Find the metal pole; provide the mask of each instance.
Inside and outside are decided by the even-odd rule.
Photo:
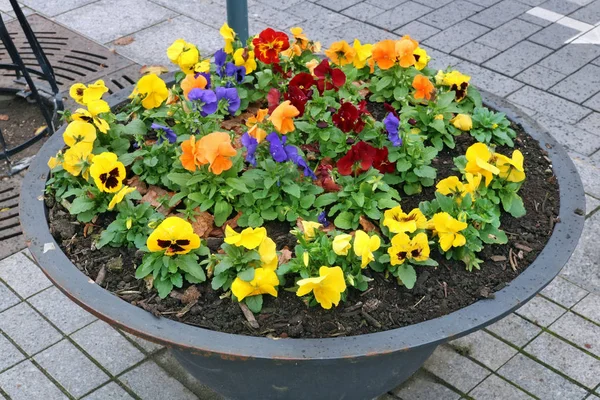
[[[249,34],[248,31],[248,13],[247,0],[227,0],[227,16],[228,24],[236,33],[242,42],[244,44],[245,44]]]

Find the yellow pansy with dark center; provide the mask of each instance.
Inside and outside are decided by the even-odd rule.
[[[407,214],[403,212],[401,206],[397,206],[385,211],[383,225],[387,227],[392,233],[407,232],[411,233],[418,229],[425,229],[427,221],[425,217],[417,207]]]
[[[149,236],[146,243],[149,251],[153,252],[164,251],[167,256],[178,254],[186,254],[192,250],[200,247],[200,239],[198,235],[194,233],[193,227],[190,223],[179,217],[168,217],[162,222],[156,228]]]
[[[117,192],[121,189],[123,180],[125,179],[126,172],[123,164],[119,162],[116,154],[108,152],[104,152],[94,157],[92,164],[90,168],[90,173],[93,178],[96,185],[101,191],[111,193]]]
[[[456,97],[456,101],[458,102],[465,98],[467,94],[467,90],[469,85],[470,76],[465,75],[455,70],[443,75],[443,84],[449,86],[451,90],[455,91]]]

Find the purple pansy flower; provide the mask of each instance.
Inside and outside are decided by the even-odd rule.
[[[326,217],[326,213],[327,212],[323,211],[318,215],[318,222],[321,223],[324,227],[328,227],[330,223],[329,222]]]
[[[207,82],[205,89],[210,89],[211,87],[211,76],[209,72],[200,72],[195,75],[195,79],[196,78],[200,75],[204,76]]]
[[[160,130],[164,132],[164,136],[171,144],[175,143],[177,139],[177,135],[174,132],[170,127],[161,125],[156,123],[152,123],[151,128],[151,129],[156,130]],[[159,144],[163,142],[163,137],[159,136],[157,143]]]
[[[299,167],[303,169],[304,175],[313,179],[317,178],[313,171],[311,170],[306,161],[299,153],[299,149],[295,146],[285,144],[287,139],[284,135],[281,139],[276,132],[272,132],[266,136],[266,140],[270,143],[270,152],[273,158],[277,162],[291,161]]]
[[[237,67],[234,63],[230,62],[227,62],[225,65],[225,70],[224,68],[225,76],[230,77],[235,75],[237,71]]]
[[[383,122],[388,133],[388,137],[392,144],[397,147],[402,145],[402,139],[400,138],[398,133],[399,129],[399,119],[391,113],[388,113]]]
[[[254,166],[257,164],[255,153],[258,145],[258,141],[247,132],[242,135],[241,140],[242,145],[246,147],[247,153],[245,159],[247,162]]]
[[[218,102],[216,94],[212,90],[208,90],[204,89],[194,88],[189,92],[188,96],[189,100],[196,102],[196,106],[200,108],[200,112],[202,116],[206,116],[212,114],[216,112],[218,106]]]
[[[227,101],[228,107],[228,111],[230,115],[234,115],[237,110],[239,109],[241,102],[236,88],[232,88],[218,87],[216,90],[216,97],[218,101],[223,99]]]
[[[222,49],[220,49],[214,54],[215,64],[217,66],[219,70],[220,69],[224,66],[226,61],[227,56],[226,52]]]

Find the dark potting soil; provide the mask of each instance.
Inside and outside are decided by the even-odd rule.
[[[152,313],[158,318],[167,318],[208,329],[231,333],[257,336],[311,338],[358,335],[402,327],[442,316],[478,301],[490,301],[494,296],[494,292],[504,287],[533,262],[548,240],[558,219],[559,197],[558,186],[545,150],[519,126],[512,124],[518,135],[514,149],[501,147],[496,150],[510,156],[515,148],[523,152],[527,177],[520,191],[528,214],[518,220],[503,212],[500,227],[508,234],[509,242],[505,245],[487,245],[478,256],[484,261],[480,270],[466,271],[463,263],[447,260],[432,248],[431,257],[439,263],[438,267],[421,267],[417,269],[417,282],[412,291],[398,285],[396,280],[367,269],[365,273],[374,278],[366,292],[349,289],[346,302],[330,310],[308,306],[292,292],[280,290],[277,299],[265,294],[263,311],[255,317],[259,327],[254,329],[244,316],[239,305],[221,293],[213,291],[208,283],[185,287],[163,300],[159,299],[154,289],[148,289],[145,282],[136,280],[133,274],[143,255],[134,249],[112,248],[93,249],[93,242],[100,230],[110,223],[111,215],[101,216],[95,224],[92,234],[83,235],[84,226],[71,217],[60,205],[54,205],[53,199],[48,199],[51,231],[61,248],[81,271],[121,298]],[[438,170],[437,180],[456,174],[452,158],[465,153],[466,149],[476,141],[470,135],[464,134],[456,138],[456,149],[443,149],[431,165]],[[269,234],[278,244],[278,250],[287,245],[292,252],[294,243],[286,232],[289,227],[271,223],[267,228]],[[401,204],[405,211],[417,207],[420,201],[433,199],[435,187],[425,188],[421,194],[403,197]],[[211,238],[208,245],[214,250],[220,243],[220,239]]]

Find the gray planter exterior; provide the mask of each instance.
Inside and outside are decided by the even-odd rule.
[[[64,146],[61,130],[47,141],[32,164],[22,186],[20,216],[29,249],[45,273],[68,297],[93,314],[113,325],[141,337],[170,347],[179,361],[199,380],[230,399],[346,399],[371,399],[395,387],[410,377],[432,353],[438,345],[465,335],[493,323],[518,308],[546,286],[559,272],[574,251],[583,228],[585,203],[583,188],[576,169],[564,149],[544,130],[532,120],[506,101],[490,94],[482,93],[485,103],[492,108],[506,113],[510,119],[520,124],[547,150],[560,186],[560,218],[548,243],[535,261],[509,285],[496,293],[495,299],[483,300],[445,316],[402,328],[360,336],[319,339],[274,339],[228,334],[199,328],[162,318],[157,318],[105,291],[77,269],[61,250],[49,232],[46,210],[42,198],[48,174],[47,160]],[[125,99],[123,95],[111,98],[110,105],[115,106]]]

